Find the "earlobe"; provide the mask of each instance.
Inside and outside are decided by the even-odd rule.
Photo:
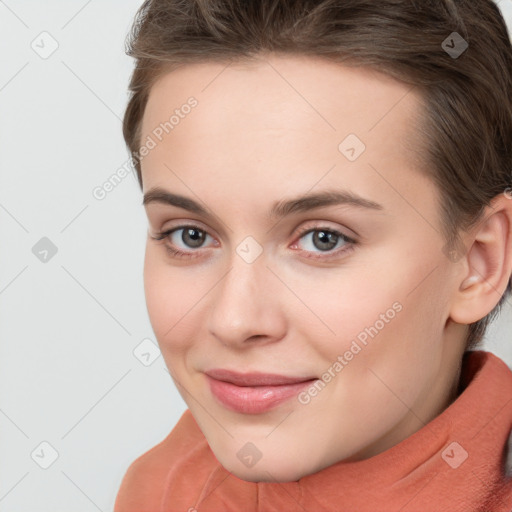
[[[469,248],[465,256],[465,263],[466,272],[461,281],[453,302],[450,316],[455,322],[463,324],[471,324],[483,318],[491,312],[500,300],[508,285],[512,271],[512,202],[505,194],[500,194],[485,211],[480,222],[470,231],[470,235],[466,240],[466,244]]]

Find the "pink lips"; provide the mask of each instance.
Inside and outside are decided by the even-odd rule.
[[[296,396],[304,387],[312,383],[317,377],[289,377],[280,375],[261,373],[249,373],[243,374],[223,369],[214,369],[206,372],[212,394],[226,407],[237,412],[249,414],[258,414],[274,408],[284,401]]]

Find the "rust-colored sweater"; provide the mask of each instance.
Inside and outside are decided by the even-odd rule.
[[[114,512],[325,512],[512,512],[512,471],[507,457],[512,426],[512,371],[502,360],[490,352],[479,350],[464,353],[458,396],[448,408],[421,429],[391,448],[365,460],[338,463],[294,482],[278,483],[244,481],[231,474],[220,465],[190,412],[186,410],[170,434],[160,443],[136,459],[127,470],[117,496]]]

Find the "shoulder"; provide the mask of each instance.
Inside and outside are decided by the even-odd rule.
[[[137,458],[130,464],[123,478],[115,501],[114,512],[142,512],[159,510],[161,500],[166,488],[167,475],[177,466],[181,464],[197,447],[207,443],[188,408],[183,414],[177,424],[165,439]]]

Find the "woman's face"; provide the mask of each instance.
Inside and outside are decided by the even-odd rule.
[[[168,369],[219,462],[234,475],[249,481],[292,481],[342,460],[358,460],[375,455],[408,437],[440,413],[453,398],[465,327],[450,321],[450,302],[455,286],[454,264],[445,256],[436,188],[419,170],[416,159],[405,143],[414,132],[420,99],[410,87],[366,68],[351,68],[309,57],[273,57],[250,64],[201,63],[187,66],[163,76],[152,88],[143,121],[141,141],[146,147],[142,162],[143,188],[149,225],[144,274],[149,317]]]

